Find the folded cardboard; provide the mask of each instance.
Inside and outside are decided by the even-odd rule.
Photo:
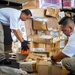
[[[62,75],[62,66],[60,65],[56,65],[54,66],[49,63],[45,61],[44,61],[37,63],[37,65],[38,75]]]
[[[33,29],[36,30],[47,30],[47,22],[43,21],[33,20]]]
[[[28,38],[28,40],[36,43],[48,44],[52,44],[53,42],[53,37],[48,35],[40,35],[34,34],[36,35],[30,35]]]
[[[22,8],[25,9],[32,9],[40,7],[38,6],[39,4],[38,0],[25,0],[24,4],[23,2],[22,4]]]
[[[45,17],[45,14],[46,10],[41,8],[37,9],[30,9],[30,10],[32,13],[32,17]]]
[[[46,15],[46,16],[50,16],[57,17],[59,15],[59,11],[61,10],[54,8],[47,8]]]

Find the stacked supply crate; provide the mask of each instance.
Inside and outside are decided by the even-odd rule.
[[[51,52],[51,50],[55,50],[55,47],[56,49],[61,48],[58,46],[60,46],[60,42],[59,44],[60,39],[59,38],[60,34],[59,30],[58,19],[56,18],[59,18],[58,12],[59,14],[59,9],[52,8],[44,9],[40,9],[42,8],[38,9],[30,9],[32,13],[33,17],[32,15],[33,19],[33,30],[37,31],[36,32],[36,34],[32,35],[31,34],[28,38],[28,40],[33,42],[32,47],[32,49],[30,50],[35,51],[44,51]],[[41,44],[40,48],[38,48],[39,44]],[[37,44],[37,47],[33,47],[36,46],[33,44]],[[56,50],[58,52],[61,50],[59,49],[59,51]],[[53,45],[52,47],[50,46]]]

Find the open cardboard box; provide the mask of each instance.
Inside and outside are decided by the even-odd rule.
[[[53,37],[49,35],[43,35],[33,34],[35,35],[30,35],[28,38],[29,41],[37,43],[48,44],[52,44],[53,42]]]

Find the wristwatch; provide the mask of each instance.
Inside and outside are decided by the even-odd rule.
[[[54,58],[52,57],[54,56],[51,56],[51,60],[55,62],[56,62]]]

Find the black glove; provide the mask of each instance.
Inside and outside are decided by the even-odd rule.
[[[28,45],[26,44],[29,44],[29,41],[23,40],[25,41],[21,42],[21,46],[22,50],[26,50],[29,49]]]

